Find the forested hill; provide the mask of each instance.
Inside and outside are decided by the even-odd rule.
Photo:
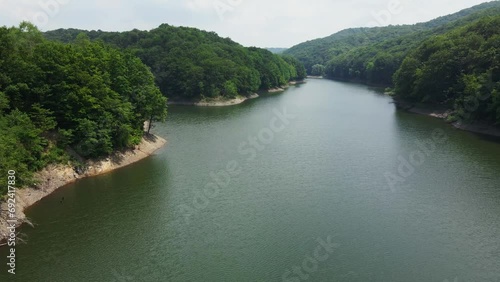
[[[95,158],[108,155],[114,151],[131,147],[140,143],[143,136],[144,120],[163,120],[166,116],[166,99],[155,84],[153,75],[147,66],[138,58],[129,52],[124,52],[101,43],[92,42],[81,35],[72,45],[47,40],[32,24],[22,23],[19,28],[0,27],[0,172],[5,173],[11,169],[16,169],[19,186],[30,184],[31,174],[51,163],[66,163],[69,159],[66,149],[70,148],[84,158]],[[0,195],[5,193],[5,185],[0,185]]]
[[[498,15],[500,11],[500,2],[495,1],[478,5],[451,15],[438,18],[429,22],[410,25],[347,29],[325,38],[309,41],[290,48],[284,54],[294,56],[304,64],[309,74],[316,75],[324,74],[331,78],[355,81],[379,85],[391,85],[393,75],[400,66],[402,61],[409,52],[429,37],[445,33],[457,27],[463,26],[488,15]]]
[[[233,98],[239,94],[246,95],[261,90],[282,86],[293,80],[300,80],[306,77],[306,73],[302,64],[292,57],[276,55],[267,50],[253,47],[247,48],[227,38],[221,38],[216,33],[203,31],[193,28],[177,27],[164,24],[159,27],[150,31],[135,30],[124,32],[87,31],[71,29],[61,29],[44,33],[47,39],[65,42],[74,42],[80,33],[84,33],[92,40],[99,40],[117,47],[131,51],[150,67],[163,94],[173,100],[197,100],[216,97]]]
[[[318,64],[325,66],[331,59],[341,55],[351,50],[356,47],[367,45],[382,41],[386,38],[403,35],[412,32],[415,28],[408,26],[403,26],[399,27],[393,26],[381,28],[353,28],[344,30],[325,38],[312,40],[295,46],[285,51],[284,54],[293,56],[303,63],[308,73],[314,75],[319,75],[316,73],[312,73],[313,66]]]

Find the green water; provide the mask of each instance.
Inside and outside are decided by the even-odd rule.
[[[436,119],[396,111],[390,99],[366,87],[323,80],[310,80],[307,84],[232,107],[216,108],[170,107],[168,122],[157,126],[154,132],[169,139],[169,145],[150,158],[103,176],[83,180],[63,188],[29,209],[27,213],[37,227],[23,227],[29,243],[18,247],[15,279],[1,266],[0,281],[437,281],[500,281],[500,145],[497,141],[454,129]],[[434,142],[429,152],[422,154],[414,172],[403,177],[398,172],[402,157],[406,159],[422,150],[417,143],[431,138],[436,130],[446,137],[445,142]],[[399,182],[391,186],[386,178],[388,174],[400,177]],[[253,148],[248,138],[263,139]],[[285,109],[290,118],[275,115]],[[1,249],[0,256],[5,259],[7,249]],[[213,178],[218,175],[220,186]]]

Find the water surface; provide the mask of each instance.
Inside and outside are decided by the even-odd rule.
[[[437,119],[397,111],[389,98],[367,87],[324,80],[310,80],[307,84],[292,88],[282,94],[269,95],[234,107],[218,108],[170,107],[168,121],[153,130],[168,139],[169,145],[152,157],[105,175],[80,181],[63,188],[29,209],[27,214],[36,225],[36,229],[24,228],[29,244],[18,247],[17,281],[288,281],[334,281],[500,281],[500,145],[491,139],[454,129]],[[391,187],[386,178],[387,173],[398,176],[400,160],[422,150],[417,143],[430,139],[435,130],[441,130],[448,140],[437,144],[413,173]],[[322,240],[336,244],[329,254],[321,248],[322,261],[311,261]],[[227,186],[214,190],[214,173],[226,183],[228,167],[233,173]],[[283,124],[275,113],[285,111],[293,117]],[[264,137],[252,150],[249,137]],[[1,271],[0,280],[13,279]],[[6,249],[1,249],[0,256],[6,257]]]

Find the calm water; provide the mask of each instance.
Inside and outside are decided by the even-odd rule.
[[[107,175],[84,180],[59,190],[29,210],[28,215],[36,225],[36,229],[24,228],[29,244],[18,247],[17,281],[437,281],[500,281],[500,144],[473,134],[456,130],[436,119],[396,111],[390,99],[366,87],[323,80],[311,80],[308,84],[229,108],[170,107],[168,123],[155,127],[156,134],[168,137],[169,145],[152,157]],[[411,157],[420,164],[413,173],[397,173],[402,159]],[[439,130],[448,140],[432,143],[423,153],[418,144],[432,137],[435,130]],[[386,178],[387,173],[399,179],[398,183],[391,186]],[[2,264],[0,281],[10,281]],[[285,109],[290,118],[276,116]],[[7,250],[1,249],[0,255],[5,258]]]

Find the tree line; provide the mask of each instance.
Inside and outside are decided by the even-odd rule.
[[[194,28],[178,27],[163,24],[157,28],[149,31],[134,30],[126,32],[116,32],[90,31],[71,29],[61,29],[44,33],[48,39],[66,42],[72,42],[82,33],[87,35],[91,40],[103,42],[131,52],[140,58],[151,70],[155,76],[155,80],[164,95],[172,100],[196,100],[221,97],[228,99],[241,95],[247,95],[255,92],[285,85],[292,80],[303,80],[306,76],[306,71],[302,64],[293,57],[277,55],[267,50],[253,47],[247,48],[227,38],[221,38],[216,33],[203,31]]]

